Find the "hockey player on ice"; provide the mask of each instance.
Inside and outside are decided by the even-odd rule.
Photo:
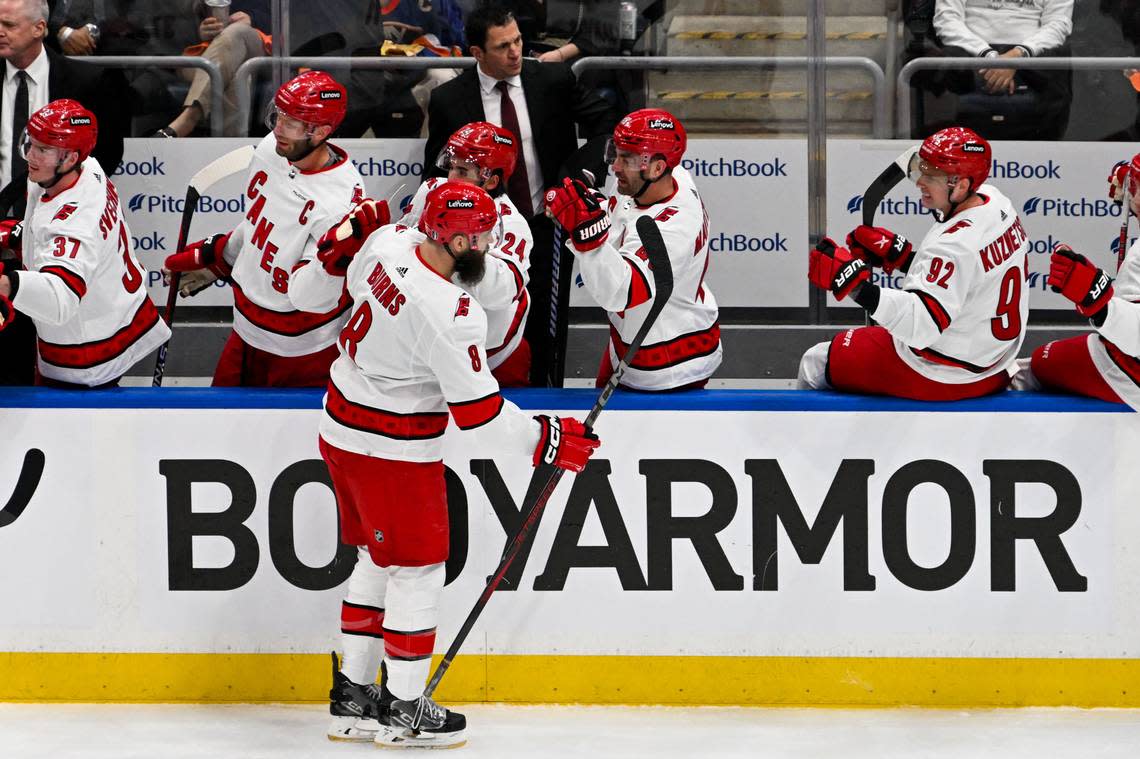
[[[330,472],[338,506],[342,542],[360,547],[341,612],[343,668],[338,672],[334,658],[329,739],[372,742],[391,746],[445,746],[462,744],[466,718],[437,704],[423,692],[434,648],[449,534],[441,438],[450,420],[461,430],[477,431],[480,439],[506,440],[534,462],[580,472],[600,441],[575,419],[527,415],[502,397],[489,368],[486,346],[487,322],[483,307],[464,289],[478,285],[499,213],[495,202],[485,191],[470,184],[448,181],[428,192],[416,230],[396,223],[366,234],[355,210],[321,242],[320,264],[345,279],[353,310],[338,339],[339,358],[334,362],[320,424],[320,450]],[[381,685],[374,685],[382,658]]]
[[[625,116],[615,128],[605,156],[616,179],[617,196],[609,198],[578,180],[564,179],[562,185],[547,191],[545,201],[549,214],[567,231],[581,274],[582,286],[609,314],[611,336],[600,363],[596,385],[604,386],[649,312],[653,291],[653,278],[635,226],[643,214],[656,220],[669,253],[676,286],[622,379],[621,387],[641,391],[670,391],[704,387],[720,364],[722,355],[717,302],[704,280],[709,264],[709,219],[692,177],[680,164],[686,148],[686,132],[680,121],[661,109],[642,109]]]
[[[886,228],[859,225],[846,237],[847,249],[824,237],[810,253],[809,278],[814,285],[831,291],[839,301],[849,297],[866,310],[878,325],[853,329],[809,349],[800,360],[799,387],[885,395],[936,401],[976,397],[1005,390],[1016,368],[1016,359],[1023,340],[1028,309],[1027,266],[1028,237],[1012,203],[992,184],[986,184],[991,162],[990,144],[969,129],[951,126],[925,139],[912,161],[910,176],[921,192],[922,207],[932,210],[936,222],[917,247]],[[881,288],[868,280],[873,266],[905,274],[899,290]]]
[[[1021,370],[1015,380],[1015,387],[1022,389],[1044,389],[1071,393],[1129,405],[1140,410],[1140,252],[1139,243],[1132,243],[1114,280],[1066,244],[1057,245],[1052,253],[1048,285],[1074,303],[1077,311],[1088,319],[1095,333],[1054,341],[1036,349],[1029,360],[1021,359]],[[1109,196],[1118,203],[1123,202],[1125,181],[1129,183],[1128,198],[1131,214],[1140,214],[1140,153],[1130,161],[1117,163],[1109,175]]]
[[[27,160],[29,181],[27,209],[22,224],[6,224],[0,232],[5,247],[21,251],[25,270],[0,273],[0,330],[20,313],[33,320],[37,331],[37,384],[60,387],[89,388],[115,386],[129,368],[167,340],[170,333],[145,291],[146,274],[134,256],[131,233],[123,218],[116,189],[91,153],[99,131],[94,115],[76,101],[64,99],[51,102],[31,115],[17,148]]]
[[[509,130],[487,122],[472,122],[462,127],[450,136],[437,161],[437,166],[447,172],[447,180],[468,182],[484,189],[495,200],[500,222],[496,227],[489,247],[484,276],[475,286],[460,285],[471,293],[485,310],[488,322],[487,353],[492,373],[501,387],[521,387],[529,385],[531,352],[523,333],[530,306],[527,288],[533,239],[528,222],[519,212],[506,193],[507,182],[514,171],[519,153],[514,135]],[[415,228],[418,224],[428,192],[444,182],[444,178],[432,178],[421,184],[399,224]]]
[[[166,258],[165,270],[182,272],[180,291],[189,296],[221,277],[230,281],[234,297],[233,330],[224,347],[213,376],[213,386],[324,387],[330,366],[338,354],[334,343],[350,304],[341,278],[329,276],[316,261],[316,242],[363,199],[363,179],[343,149],[327,141],[346,115],[346,89],[324,72],[308,71],[285,83],[277,92],[266,122],[273,130],[257,145],[245,193],[248,209],[243,221],[231,232],[211,235]],[[367,202],[372,228],[388,223],[387,203]]]

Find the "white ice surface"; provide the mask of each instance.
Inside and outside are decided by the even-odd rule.
[[[465,705],[459,708],[469,719],[468,745],[442,755],[453,759],[509,759],[515,757],[554,759],[756,757],[775,759],[1135,759],[1140,758],[1140,710],[1025,709],[977,711],[933,710],[869,710]],[[0,704],[0,759],[345,759],[381,756],[441,756],[417,749],[399,754],[364,744],[332,743],[324,737],[327,709],[316,705],[96,705]]]

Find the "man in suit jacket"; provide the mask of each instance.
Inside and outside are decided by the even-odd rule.
[[[448,137],[462,125],[475,121],[489,121],[518,133],[521,155],[508,186],[508,194],[518,209],[529,216],[535,248],[531,257],[531,279],[527,289],[533,305],[524,334],[532,349],[531,385],[561,387],[572,259],[559,240],[556,247],[553,224],[544,216],[543,197],[545,188],[554,185],[569,172],[589,167],[600,180],[604,169],[601,148],[619,117],[604,99],[580,86],[568,66],[522,59],[522,37],[511,11],[496,5],[483,5],[467,16],[464,33],[478,65],[432,91],[428,111],[428,133],[424,158],[425,176],[442,173],[435,170],[436,160]],[[552,263],[555,255],[559,256],[556,320],[551,318]],[[583,138],[591,141],[578,153],[576,124]]]
[[[18,154],[19,124],[13,124],[17,100],[26,99],[27,109],[22,121],[52,100],[66,98],[77,100],[95,114],[98,125],[98,141],[93,154],[109,176],[118,166],[123,156],[123,138],[130,126],[129,90],[122,72],[71,60],[45,49],[44,40],[47,33],[48,7],[44,0],[0,0],[0,58],[5,61],[0,82],[0,203],[0,218],[23,218],[26,198],[26,169]],[[0,354],[6,358],[0,364],[0,385],[33,384],[35,362],[35,334],[29,318],[19,318],[0,335]],[[0,259],[8,269],[16,265],[11,250],[0,250]]]

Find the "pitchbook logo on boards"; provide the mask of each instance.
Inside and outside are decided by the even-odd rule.
[[[186,199],[166,194],[148,194],[140,193],[132,196],[126,205],[130,211],[135,213],[142,212],[183,213]],[[232,198],[219,197],[206,195],[199,198],[196,208],[197,213],[244,213],[246,209],[246,196],[242,195]]]
[[[1108,199],[1095,199],[1081,198],[1077,199],[1055,198],[1034,196],[1027,199],[1023,205],[1023,212],[1026,216],[1035,215],[1061,217],[1119,217],[1121,213],[1121,207]]]
[[[881,201],[877,210],[877,215],[884,216],[908,216],[930,214],[929,210],[923,207],[917,197],[905,196],[897,199],[887,197]],[[855,195],[847,202],[847,211],[852,214],[858,214],[863,210],[863,195]]]

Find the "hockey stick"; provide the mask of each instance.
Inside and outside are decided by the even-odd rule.
[[[912,146],[899,156],[891,163],[872,181],[863,194],[862,209],[862,224],[868,226],[873,226],[875,215],[880,204],[887,194],[900,182],[907,176],[910,162],[918,150],[918,146]]]
[[[656,322],[673,290],[673,274],[667,250],[655,221],[646,215],[636,221],[637,230],[653,273],[655,292],[648,314],[591,410],[584,422],[587,431],[591,431],[597,419],[620,382],[622,376],[640,348],[648,332]],[[437,687],[488,601],[527,539],[565,470],[551,467],[548,480],[529,509],[524,506],[525,518],[507,544],[497,569],[488,579],[487,584],[425,688],[424,695],[430,697]]]
[[[26,452],[19,476],[12,494],[4,508],[0,510],[0,528],[11,524],[18,519],[28,505],[38,486],[45,466],[45,455],[40,449],[32,448]]]
[[[190,180],[185,197],[184,206],[175,252],[184,250],[192,221],[201,194],[220,181],[247,168],[252,160],[255,148],[251,145],[246,145],[224,154],[196,173]],[[171,272],[168,295],[163,317],[168,327],[173,327],[173,320],[179,287],[181,272]],[[160,387],[163,380],[167,355],[171,337],[159,348],[152,380],[152,387]]]
[[[879,206],[887,194],[907,176],[911,160],[917,154],[919,146],[912,146],[902,153],[891,163],[872,181],[863,194],[862,203],[862,224],[866,226],[873,226],[875,215]],[[864,324],[869,326],[870,318],[868,313],[864,311]]]

